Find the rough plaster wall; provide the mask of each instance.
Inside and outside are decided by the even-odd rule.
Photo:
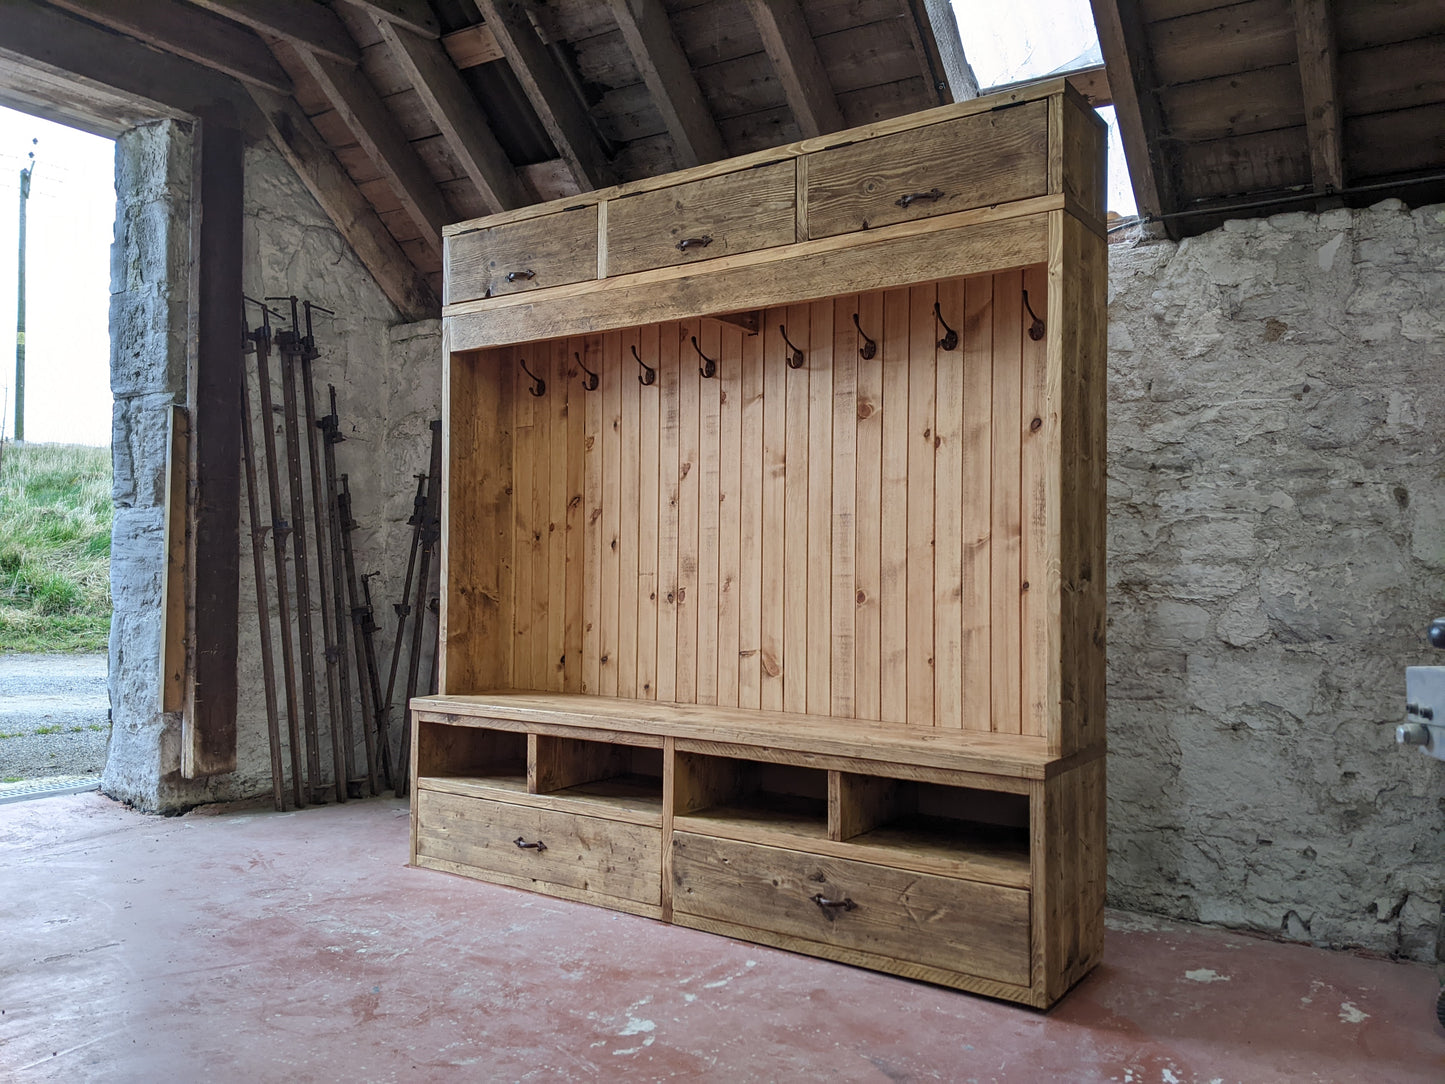
[[[186,781],[179,777],[180,716],[155,713],[160,627],[166,409],[185,398],[187,294],[190,242],[191,136],[184,126],[167,123],[130,132],[117,143],[118,215],[113,312],[113,380],[117,397],[115,441],[117,514],[112,575],[116,605],[110,678],[116,722],[104,782],[106,792],[150,811],[269,793],[271,780],[247,505],[242,496],[238,743],[238,770],[206,780]],[[338,473],[348,473],[359,530],[354,535],[358,573],[381,572],[372,582],[383,667],[396,624],[390,603],[399,597],[410,537],[412,474],[427,467],[430,419],[438,416],[440,399],[440,323],[396,325],[397,313],[286,163],[268,144],[246,149],[244,283],[250,297],[293,294],[335,311],[335,318],[317,316],[316,333],[322,356],[313,364],[318,413],[326,413],[326,384],[335,384],[345,440],[336,450]],[[317,568],[312,558],[311,576],[323,772],[332,777]],[[274,613],[276,593],[269,537],[262,539]],[[285,445],[279,414],[274,420],[284,493]],[[280,363],[274,352],[271,359],[274,401],[280,406]],[[247,359],[253,406],[259,410],[254,361]],[[258,464],[263,516],[268,506],[263,462]],[[273,619],[278,683],[281,671],[278,624]],[[265,455],[257,427],[257,457]]]
[[[1431,662],[1422,629],[1445,605],[1445,472],[1441,457],[1445,394],[1445,209],[1408,210],[1392,201],[1370,209],[1241,221],[1184,242],[1112,246],[1110,271],[1109,564],[1110,898],[1116,906],[1425,958],[1432,954],[1445,879],[1445,765],[1394,746],[1391,725],[1403,717],[1403,666]]]

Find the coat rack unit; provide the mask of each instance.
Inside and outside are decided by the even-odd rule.
[[[1105,869],[1104,624],[1105,280],[1103,126],[1062,80],[447,228],[441,694],[413,701],[413,863],[1042,1007],[1052,1005],[1101,958]]]

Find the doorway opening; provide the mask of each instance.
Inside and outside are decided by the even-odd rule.
[[[0,106],[0,340],[14,347],[0,352],[0,801],[98,785],[110,739],[107,651],[111,625],[110,561],[113,513],[112,414],[110,329],[111,257],[115,206],[115,141]]]

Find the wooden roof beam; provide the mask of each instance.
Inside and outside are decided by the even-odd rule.
[[[441,26],[428,0],[347,0],[351,5],[364,11],[381,22],[397,26],[428,39],[438,39],[441,34]]]
[[[948,0],[908,0],[913,14],[910,27],[916,48],[920,54],[924,77],[934,83],[941,103],[969,100],[979,96],[980,90],[976,75],[967,60],[953,8]]]
[[[316,53],[342,63],[354,65],[360,61],[360,51],[341,20],[332,10],[313,0],[190,0],[196,5],[212,13],[240,23],[263,35],[279,38],[296,48]]]
[[[661,0],[610,0],[610,5],[624,39],[654,103],[659,109],[675,148],[678,165],[685,168],[719,160],[727,154],[724,142],[688,60],[669,22],[667,12]]]
[[[1313,184],[1315,191],[1325,195],[1345,188],[1342,141],[1342,107],[1337,78],[1338,49],[1330,4],[1325,0],[1294,0],[1293,6]]]
[[[418,228],[422,239],[439,259],[442,253],[441,229],[452,216],[434,179],[373,87],[359,69],[304,49],[293,49],[279,41],[272,46],[283,66],[295,72],[298,65],[314,80],[341,119],[391,188]]]
[[[1128,167],[1140,216],[1155,217],[1178,209],[1172,177],[1160,156],[1159,139],[1163,127],[1139,0],[1090,0]]]
[[[289,94],[292,90],[291,81],[259,37],[243,27],[175,0],[149,0],[143,5],[130,0],[50,0],[54,6],[155,47],[247,83]]]
[[[477,0],[477,5],[503,53],[552,141],[584,190],[604,187],[612,181],[612,170],[599,136],[585,108],[553,53],[547,48],[518,0]]]
[[[419,271],[414,266],[293,99],[253,86],[250,93],[263,116],[271,139],[384,292],[407,321],[438,317],[441,304]]]
[[[413,87],[452,152],[493,213],[531,203],[505,150],[501,146],[473,95],[439,41],[417,35],[400,25],[379,18],[376,23],[396,64]]]
[[[746,0],[759,32],[766,52],[783,85],[786,97],[804,138],[809,138],[842,129],[845,125],[837,100],[798,0]]]

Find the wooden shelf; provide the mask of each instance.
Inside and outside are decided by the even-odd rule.
[[[825,840],[827,836],[827,807],[825,801],[796,796],[770,795],[740,798],[677,817],[674,822],[677,829],[726,838],[761,841],[768,836],[784,836],[807,840]]]
[[[1027,888],[1031,882],[1031,859],[1026,831],[925,816],[913,815],[885,824],[846,841],[846,846],[855,849],[860,860],[1008,886]]]

